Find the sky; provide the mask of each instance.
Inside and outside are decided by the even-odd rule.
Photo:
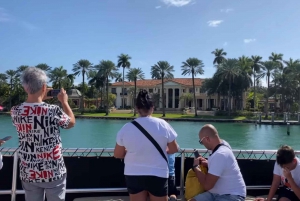
[[[236,58],[242,56],[260,55],[266,61],[272,52],[284,54],[284,60],[300,58],[300,22],[299,18],[300,0],[253,0],[249,1],[239,0],[90,0],[86,1],[80,0],[51,1],[29,0],[24,1],[16,0],[0,0],[0,74],[10,69],[15,69],[21,65],[35,66],[39,63],[46,63],[52,67],[63,66],[71,74],[73,65],[80,59],[86,59],[96,65],[102,60],[110,60],[116,63],[118,55],[122,53],[132,56],[131,67],[138,67],[142,68],[147,79],[151,78],[150,72],[151,66],[161,60],[169,62],[175,68],[174,77],[182,77],[181,63],[190,57],[196,57],[204,62],[204,74],[196,77],[205,78],[211,77],[216,69],[213,64],[214,55],[210,53],[217,48],[223,48],[227,53],[227,58]],[[77,77],[75,83],[79,83],[82,77]]]

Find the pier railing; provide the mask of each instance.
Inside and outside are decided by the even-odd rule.
[[[113,157],[114,148],[64,148],[62,151],[64,156],[71,157]],[[0,195],[7,194],[11,194],[11,201],[16,201],[16,194],[25,194],[24,190],[18,190],[17,188],[18,152],[17,148],[2,148],[0,150],[3,156],[14,156],[13,165],[12,186],[11,190],[0,190]],[[233,150],[234,155],[237,159],[258,160],[274,160],[276,156],[276,150]],[[204,157],[208,157],[210,153],[208,150],[202,149],[180,149],[176,154],[176,157],[181,157],[180,172],[180,186],[176,188],[180,190],[182,196],[184,189],[184,179],[185,157],[194,157],[193,152],[196,150]],[[88,188],[84,189],[67,189],[66,192],[69,193],[89,193],[112,192],[127,192],[127,188]],[[268,188],[265,186],[257,186],[249,187],[248,185],[247,189],[261,189]],[[300,156],[300,151],[296,151],[295,154]]]

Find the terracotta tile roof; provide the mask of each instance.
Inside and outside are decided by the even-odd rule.
[[[137,80],[137,87],[154,87],[161,84],[161,80],[158,80],[146,79],[144,80]],[[164,80],[164,84],[165,83],[170,81],[173,82],[186,86],[192,86],[192,78],[176,78],[172,79]],[[195,85],[200,87],[205,79],[195,78]],[[129,86],[134,86],[134,82],[130,82],[126,81],[124,82],[124,86],[128,87]],[[112,86],[123,86],[123,82],[115,82],[117,83],[113,83]]]

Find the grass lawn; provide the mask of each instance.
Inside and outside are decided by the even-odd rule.
[[[194,115],[188,114],[190,115],[174,114],[169,114],[167,113],[165,118],[190,118],[207,119],[229,119],[240,120],[244,120],[249,119],[244,116],[229,117],[227,116],[199,116],[195,117]],[[129,114],[119,113],[121,114],[115,113],[111,113],[107,116],[110,117],[134,117],[133,114]],[[105,115],[105,113],[85,113],[85,114],[81,116],[92,117],[104,117]],[[162,117],[162,114],[154,114],[151,116],[158,117]],[[75,113],[75,115],[82,115],[79,113]],[[138,116],[139,115],[135,116],[138,117]]]

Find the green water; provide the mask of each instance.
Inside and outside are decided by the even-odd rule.
[[[287,136],[286,131],[286,126],[258,125],[242,123],[212,123],[218,130],[221,137],[222,138],[229,142],[233,149],[237,149],[244,150],[248,149],[253,150],[262,150],[277,149],[280,145],[285,144],[292,146],[295,150],[300,150],[300,126],[294,125],[290,127],[290,136]],[[61,134],[64,148],[113,148],[115,145],[115,140],[118,130],[128,121],[122,120],[85,119],[77,119],[75,127],[69,130],[61,130]],[[181,148],[195,148],[202,149],[204,147],[198,143],[198,133],[201,127],[206,122],[180,122],[170,121],[170,123],[178,134],[177,140]],[[0,115],[0,138],[10,135],[14,137],[2,147],[17,147],[17,134],[12,124],[9,116]]]

